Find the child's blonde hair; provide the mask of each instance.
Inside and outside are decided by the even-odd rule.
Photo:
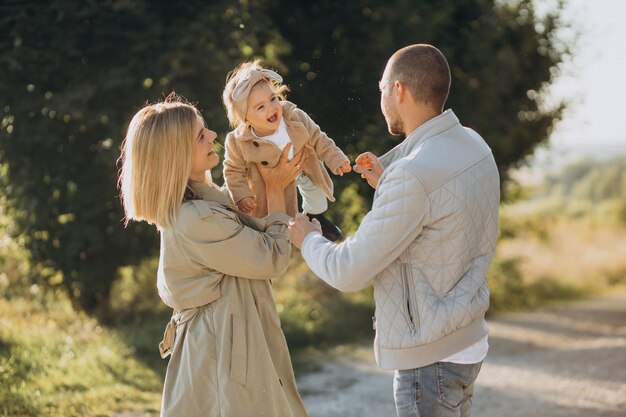
[[[188,181],[191,174],[193,153],[195,148],[195,129],[198,118],[202,119],[200,112],[193,106],[180,97],[172,94],[164,102],[148,105],[137,112],[131,121],[121,149],[121,167],[118,184],[125,213],[125,224],[130,220],[145,221],[162,229],[171,226],[183,201]]]
[[[251,62],[245,62],[239,65],[229,73],[226,80],[226,84],[223,93],[223,102],[226,109],[230,127],[234,128],[245,122],[245,116],[233,98],[233,92],[241,80],[252,70],[263,71],[268,69],[260,65],[260,60],[255,60]],[[289,89],[286,85],[270,77],[264,77],[256,83],[267,82],[274,93],[279,99],[284,100]]]

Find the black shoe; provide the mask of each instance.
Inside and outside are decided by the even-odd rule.
[[[330,221],[322,214],[307,214],[310,220],[314,219],[318,220],[320,224],[322,229],[322,233],[325,238],[333,242],[338,240],[342,237],[342,233],[339,227],[338,227]]]

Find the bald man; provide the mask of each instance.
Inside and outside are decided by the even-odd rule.
[[[496,245],[500,191],[498,171],[490,149],[479,134],[461,124],[451,109],[443,111],[450,87],[450,69],[444,56],[435,46],[420,44],[399,49],[389,60],[380,81],[381,109],[391,134],[406,136],[403,141],[380,158],[370,153],[359,155],[354,169],[376,189],[371,211],[365,216],[356,233],[338,245],[323,238],[319,225],[298,214],[290,225],[292,242],[301,249],[303,257],[313,272],[330,285],[342,291],[357,291],[373,283],[376,304],[374,349],[377,363],[382,368],[395,370],[393,389],[398,417],[413,416],[469,416],[474,383],[488,350],[487,327],[484,316],[489,304],[489,292],[486,276]]]

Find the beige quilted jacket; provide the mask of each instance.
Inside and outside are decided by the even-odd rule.
[[[310,268],[327,283],[343,291],[354,291],[373,283],[376,306],[375,326],[376,330],[375,353],[379,366],[389,369],[408,369],[429,365],[460,351],[488,334],[484,316],[489,304],[489,292],[486,279],[486,273],[494,253],[497,235],[500,188],[498,171],[490,149],[477,133],[460,125],[459,121],[450,109],[419,127],[400,144],[380,159],[385,168],[375,193],[372,210],[366,215],[355,235],[340,244],[331,243],[317,233],[310,233],[303,242],[302,253]]]

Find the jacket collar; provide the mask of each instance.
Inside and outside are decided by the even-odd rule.
[[[420,144],[424,141],[445,131],[458,124],[459,120],[452,110],[448,109],[441,114],[431,119],[419,126],[405,138],[402,142],[379,158],[383,166],[386,167],[392,162],[399,158],[405,157],[409,154]]]
[[[215,202],[228,207],[234,207],[233,203],[225,189],[226,188],[221,188],[214,184],[205,183],[189,180],[189,185],[199,198],[203,199],[203,200]]]

